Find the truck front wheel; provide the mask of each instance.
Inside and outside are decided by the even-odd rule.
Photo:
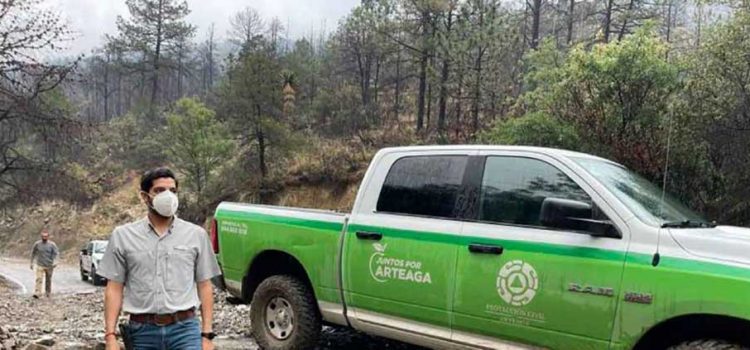
[[[685,342],[675,346],[669,348],[669,350],[749,350],[745,347],[740,345],[727,342],[719,340],[702,340]]]
[[[310,349],[315,347],[321,330],[321,322],[317,308],[317,304],[309,287],[297,278],[284,275],[268,277],[259,285],[254,294],[251,305],[251,320],[252,332],[258,344],[263,349],[285,350],[298,349]]]
[[[98,275],[97,275],[95,266],[91,266],[91,273],[90,271],[92,283],[95,286],[102,286],[106,285],[106,280],[105,278]]]

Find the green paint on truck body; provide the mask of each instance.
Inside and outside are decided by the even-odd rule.
[[[345,302],[337,284],[339,246],[346,219],[340,215],[340,221],[309,220],[254,212],[252,206],[243,211],[225,210],[220,206],[216,213],[220,235],[220,260],[226,280],[242,282],[254,258],[263,252],[273,250],[284,252],[296,258],[306,270],[318,300],[334,303],[352,305],[379,313],[465,332],[557,349],[631,349],[652,326],[675,317],[696,314],[720,315],[750,320],[750,268],[663,256],[658,267],[651,266],[652,255],[581,247],[465,236],[452,232],[427,232],[351,224],[346,231],[342,272]],[[515,306],[504,302],[498,295],[498,270],[505,261],[521,260],[535,266],[539,287],[532,301],[527,304],[522,300]],[[473,243],[501,245],[506,249],[501,260],[491,256],[476,259],[469,257],[466,246]],[[575,293],[568,290],[569,282],[584,283],[593,280],[599,281],[595,287],[613,288],[612,296]],[[370,241],[359,241],[354,238],[357,231],[382,232],[383,238],[378,244],[389,245],[380,254]],[[420,269],[411,268],[412,276],[397,269],[389,270],[388,276],[372,277],[377,268],[394,264],[409,264],[420,260]],[[625,293],[638,293],[653,296],[650,304],[625,302]],[[400,260],[385,260],[373,269],[373,261],[388,256],[393,251]],[[429,249],[433,257],[416,259],[417,251]],[[424,281],[424,272],[430,272],[430,283]],[[423,272],[418,279],[415,272]],[[515,283],[508,288],[519,288]]]
[[[337,256],[340,235],[344,226],[344,216],[339,223],[296,219],[255,213],[224,210],[218,209],[215,216],[218,224],[221,263],[224,270],[225,279],[241,283],[247,273],[254,258],[265,251],[277,251],[287,253],[299,261],[306,270],[314,288],[316,296],[321,300],[336,303],[341,303],[336,280]],[[245,225],[244,231],[239,233],[232,232],[228,233],[223,229],[228,223]]]
[[[636,174],[606,160],[574,152],[528,147],[484,146],[423,146],[381,150],[373,159],[358,194],[352,217],[319,211],[222,203],[217,210],[220,251],[219,259],[229,286],[240,287],[256,257],[272,250],[295,258],[303,267],[326,320],[351,325],[365,331],[399,337],[414,333],[467,345],[482,344],[492,349],[508,342],[557,349],[632,349],[653,327],[678,317],[700,315],[731,317],[750,324],[750,265],[743,251],[750,246],[750,230],[735,228],[711,228],[707,222],[700,230],[658,227],[663,220],[681,222],[694,216],[688,210],[668,200],[670,217],[653,212],[651,202],[661,197],[658,187],[645,185]],[[622,235],[602,237],[592,227],[566,224],[567,218],[582,223],[578,218],[604,226],[610,224]],[[657,234],[661,240],[661,263],[652,267],[653,252],[657,251]],[[543,208],[565,212],[564,219],[541,215]],[[524,168],[511,168],[519,158],[524,158]],[[485,210],[515,215],[486,215]],[[486,167],[502,161],[510,167]],[[602,170],[614,176],[600,177]],[[620,184],[630,190],[618,192]],[[538,185],[544,179],[550,186]],[[409,338],[418,343],[425,339]]]

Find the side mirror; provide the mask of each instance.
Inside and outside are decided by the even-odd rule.
[[[85,249],[81,249],[80,251],[82,253],[80,254],[87,255],[87,249],[83,248]]]
[[[611,222],[606,220],[597,220],[593,219],[593,214],[594,210],[591,204],[579,201],[557,198],[547,198],[543,201],[540,213],[540,221],[542,225],[555,228],[569,230],[586,232],[593,236],[598,237],[621,238],[619,233]]]

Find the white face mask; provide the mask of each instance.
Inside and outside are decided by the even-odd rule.
[[[175,215],[179,206],[179,201],[177,195],[171,191],[167,190],[160,193],[153,197],[152,204],[152,208],[160,215],[164,217],[171,217]]]

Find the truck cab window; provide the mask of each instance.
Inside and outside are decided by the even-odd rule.
[[[480,221],[536,226],[544,226],[540,221],[540,216],[542,205],[545,199],[550,198],[578,201],[593,205],[591,198],[570,178],[553,166],[545,162],[535,159],[519,157],[487,157],[482,183],[479,216]]]
[[[454,208],[462,182],[467,163],[468,156],[416,156],[403,158],[396,161],[391,168],[384,182],[377,204],[377,211],[384,212],[447,218],[455,217]]]

